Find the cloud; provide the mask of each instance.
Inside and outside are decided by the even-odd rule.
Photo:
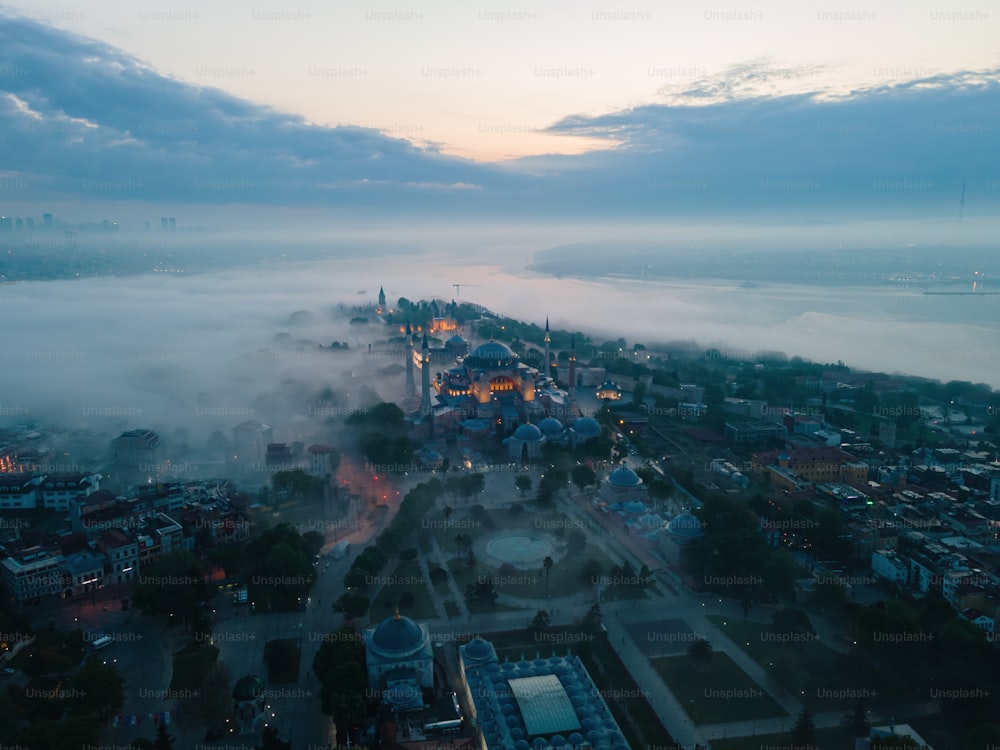
[[[726,76],[709,78],[669,94],[667,103],[651,104],[597,116],[571,115],[552,125],[548,132],[607,140],[610,148],[578,157],[545,159],[548,169],[571,164],[578,179],[607,174],[621,200],[631,198],[642,211],[658,206],[667,212],[719,203],[734,211],[811,210],[824,215],[939,211],[951,215],[956,212],[963,182],[977,197],[977,210],[994,215],[998,208],[996,184],[1000,169],[997,122],[1000,111],[1000,69],[933,77],[843,94],[817,90],[779,96],[758,94],[759,87],[778,78],[780,69],[760,61],[732,68]]]
[[[417,194],[428,186],[461,192],[488,179],[495,184],[510,179],[469,161],[448,156],[363,127],[318,127],[297,116],[240,100],[214,88],[192,85],[162,76],[139,61],[107,45],[67,34],[28,20],[9,17],[0,29],[0,126],[5,137],[4,166],[49,196],[98,193],[98,198],[209,203],[328,202],[330,196],[321,183],[339,183],[341,200],[349,183]]]
[[[1000,205],[1000,148],[996,148],[1000,106],[1000,70],[985,70],[927,77],[856,91],[833,91],[820,85],[829,69],[816,66],[784,67],[766,58],[754,59],[689,84],[659,91],[663,101],[600,115],[569,114],[545,129],[549,134],[586,137],[607,143],[607,148],[578,155],[544,155],[488,165],[442,154],[437,146],[422,146],[363,127],[325,127],[224,93],[168,78],[120,50],[21,18],[7,18],[0,28],[0,125],[5,147],[0,200],[166,204],[275,206],[430,217],[618,218],[721,217],[822,222],[876,217],[955,216],[966,185],[965,217],[995,216]],[[238,75],[240,70],[220,70],[212,75]]]

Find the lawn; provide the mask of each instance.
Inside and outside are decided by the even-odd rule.
[[[714,740],[712,746],[713,750],[761,750],[765,748],[786,748],[791,747],[789,733],[750,736],[728,739]],[[854,739],[852,731],[846,727],[833,727],[815,730],[815,750],[843,750],[847,748],[853,748]],[[795,722],[789,719],[789,727]]]
[[[591,643],[589,649],[583,647],[581,658],[595,683],[602,694],[631,747],[667,748],[675,745],[656,713],[606,638],[599,638]],[[638,738],[637,734],[645,738],[645,743]]]
[[[218,648],[208,643],[191,639],[186,646],[173,655],[173,669],[170,687],[171,691],[197,691],[205,677],[214,665],[218,657]]]
[[[687,655],[660,658],[649,660],[696,724],[714,724],[785,716],[786,712],[725,653],[717,652],[712,655],[709,669],[703,672],[696,669]]]
[[[893,679],[892,675],[879,670],[859,650],[847,655],[835,651],[807,634],[787,634],[771,633],[767,624],[747,622],[712,615],[708,618],[778,681],[780,685],[797,696],[813,713],[852,710],[860,696],[864,696],[868,707],[915,700],[920,696],[908,695],[905,685]]]
[[[479,578],[482,574],[482,568],[470,568],[466,565],[455,560],[449,563],[449,568],[458,590],[464,594],[467,586],[477,583]],[[472,605],[467,602],[467,606],[472,613],[477,613],[489,611],[524,611],[523,608],[497,602],[493,607],[482,605]],[[502,591],[502,587],[497,587],[497,591]]]
[[[369,610],[372,621],[378,621],[392,614],[396,607],[405,615],[416,620],[434,619],[437,615],[417,560],[399,562],[391,575],[385,578],[382,588],[372,602]],[[412,604],[408,605],[404,596],[407,592],[412,598]]]

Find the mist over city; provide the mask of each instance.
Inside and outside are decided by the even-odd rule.
[[[991,8],[917,2],[854,8],[777,0],[721,6],[456,5],[437,0],[407,6],[198,4],[9,1],[0,6],[0,533],[0,750],[213,750],[666,750],[997,750],[1000,746],[1000,268],[999,15]]]

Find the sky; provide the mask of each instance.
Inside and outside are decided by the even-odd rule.
[[[13,2],[0,7],[0,132],[10,147],[0,159],[0,200],[9,215],[41,200],[103,203],[316,205],[347,213],[368,210],[424,213],[613,216],[761,212],[819,220],[835,214],[920,215],[955,211],[965,184],[969,217],[995,214],[1000,194],[1000,150],[997,145],[1000,13],[985,3],[889,2],[860,5],[794,2],[597,5],[562,2],[483,4],[424,2],[410,4],[185,2],[163,5],[94,1],[57,3]]]

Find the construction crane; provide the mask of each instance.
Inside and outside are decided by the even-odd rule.
[[[456,289],[456,297],[460,297],[460,290],[462,286],[471,287],[477,287],[481,285],[475,284],[456,283],[451,285]]]

